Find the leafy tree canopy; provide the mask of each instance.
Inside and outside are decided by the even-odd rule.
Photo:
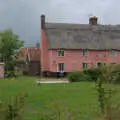
[[[24,43],[22,40],[20,40],[18,35],[14,34],[12,30],[10,29],[8,29],[4,31],[0,31],[0,57],[1,61],[5,63],[6,65],[7,66],[8,66],[13,63],[14,57],[17,51],[22,47],[23,47]]]

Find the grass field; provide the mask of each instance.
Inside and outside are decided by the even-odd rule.
[[[26,120],[39,120],[38,110],[39,112],[44,111],[51,111],[52,108],[56,108],[56,105],[54,105],[55,103],[59,105],[57,106],[64,107],[73,111],[75,111],[75,113],[72,113],[77,115],[77,112],[81,112],[80,113],[81,120],[93,120],[93,119],[98,112],[97,112],[99,109],[98,110],[97,94],[95,90],[95,83],[83,82],[78,83],[60,84],[43,84],[40,86],[39,87],[36,83],[36,78],[30,77],[22,77],[20,78],[15,79],[17,80],[8,79],[10,80],[6,79],[0,80],[0,100],[2,100],[6,102],[8,102],[10,97],[14,98],[14,97],[20,93],[26,93],[29,95],[28,96],[25,101],[24,112]],[[119,98],[120,100],[120,86],[118,85],[111,86],[115,88],[116,88],[117,92],[113,100],[117,103],[119,104],[120,103]]]

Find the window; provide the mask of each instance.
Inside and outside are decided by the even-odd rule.
[[[102,63],[98,62],[97,65],[97,67],[102,67]]]
[[[115,50],[111,50],[110,53],[111,58],[112,57],[116,56],[116,51]]]
[[[88,50],[87,49],[83,49],[83,56],[88,56]]]
[[[83,69],[87,69],[88,67],[88,63],[82,63]]]
[[[58,66],[58,72],[64,72],[65,71],[65,67],[64,63],[59,63]]]
[[[64,56],[64,50],[58,50],[58,56]]]

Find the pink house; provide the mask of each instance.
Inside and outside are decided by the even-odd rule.
[[[101,63],[106,64],[113,64],[120,63],[120,26],[118,25],[101,25],[97,23],[98,18],[96,17],[91,17],[89,20],[89,24],[78,24],[58,23],[47,23],[45,20],[45,15],[41,15],[41,68],[42,72],[46,74],[47,73],[56,74],[60,72],[68,73],[69,72],[77,70],[80,70],[92,67],[96,67],[101,65]]]

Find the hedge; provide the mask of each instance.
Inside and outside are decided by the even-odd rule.
[[[88,75],[91,79],[93,81],[97,81],[98,78],[101,74],[101,69],[97,68],[90,68],[92,69],[88,69],[83,71],[85,75]]]
[[[85,81],[89,81],[90,79],[90,77],[89,76],[84,74],[83,72],[79,71],[73,71],[75,72],[68,73],[68,80],[71,82],[76,82]]]

